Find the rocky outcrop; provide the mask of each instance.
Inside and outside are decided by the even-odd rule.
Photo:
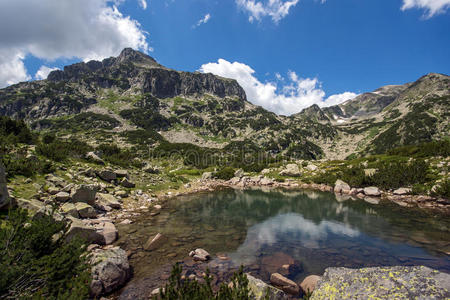
[[[9,198],[9,196],[6,184],[6,180],[5,171],[3,166],[0,161],[0,209],[7,208],[8,205],[10,201]]]
[[[93,267],[91,268],[92,280],[90,288],[92,296],[96,298],[104,294],[110,293],[125,284],[131,278],[131,271],[126,252],[118,247],[115,247],[107,250],[97,249],[92,252],[91,263]]]
[[[343,181],[338,179],[335,183],[334,192],[337,193],[343,193],[347,194],[350,193],[351,188],[347,183]]]
[[[394,267],[379,267],[358,269],[338,268],[327,268],[322,278],[318,283],[310,299],[316,300],[321,299],[446,299],[450,297],[450,274],[440,272],[423,266],[405,267],[396,266]]]
[[[301,174],[300,170],[297,164],[290,164],[286,165],[285,169],[280,172],[279,174],[282,176],[289,176],[296,177],[301,175]]]

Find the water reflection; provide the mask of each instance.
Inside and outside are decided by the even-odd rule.
[[[207,249],[211,254],[226,253],[236,265],[243,264],[250,266],[251,270],[266,281],[270,272],[277,270],[274,266],[295,262],[296,270],[286,275],[292,279],[299,280],[310,274],[322,274],[325,268],[333,266],[358,267],[388,265],[425,265],[450,273],[450,220],[442,216],[432,214],[424,211],[400,207],[390,203],[373,204],[347,197],[336,198],[335,194],[313,191],[296,191],[265,189],[252,190],[226,190],[180,197],[169,201],[158,217],[143,216],[133,224],[119,226],[120,236],[119,244],[128,249],[136,250],[137,254],[130,259],[135,269],[135,279],[144,278],[156,270],[162,265],[185,259],[189,251],[197,247]],[[140,249],[148,237],[162,231],[168,238],[168,242],[160,249],[154,252],[145,252]]]

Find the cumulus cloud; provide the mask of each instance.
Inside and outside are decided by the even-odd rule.
[[[201,26],[202,24],[206,24],[211,18],[211,16],[209,13],[207,14],[194,25],[193,28],[195,28]]]
[[[55,71],[53,70],[57,70],[60,68],[51,68],[44,65],[40,67],[40,68],[36,73],[34,77],[36,79],[40,80],[47,79],[48,76],[50,72]]]
[[[139,5],[140,5],[142,9],[146,10],[147,6],[147,4],[146,0],[137,0],[139,1]]]
[[[403,0],[403,4],[401,8],[403,11],[409,9],[415,8],[424,9],[426,12],[425,17],[429,18],[437,14],[444,13],[450,6],[450,0]]]
[[[255,71],[249,66],[245,64],[237,62],[229,62],[223,59],[219,59],[217,63],[208,63],[201,66],[200,71],[206,73],[212,73],[224,77],[236,79],[246,92],[249,101],[279,114],[288,115],[294,114],[311,105],[316,104],[322,107],[334,105],[356,97],[357,94],[350,92],[334,95],[327,98],[325,92],[322,90],[321,85],[317,78],[300,78],[296,73],[291,71],[287,75],[287,79],[284,79],[280,74],[276,75],[279,83],[269,82],[262,83],[254,75]]]
[[[60,58],[78,58],[83,60],[100,59],[118,54],[124,47],[132,47],[146,52],[150,50],[147,40],[147,34],[138,22],[122,14],[116,5],[122,1],[96,0],[16,0],[12,1],[0,1],[0,53],[4,54],[0,56],[0,87],[30,78],[23,64],[24,57],[29,54],[45,60],[54,60]]]
[[[255,20],[259,21],[264,17],[269,17],[274,21],[272,22],[278,23],[282,19],[288,15],[290,8],[296,6],[299,0],[268,0],[264,1],[252,0],[236,0],[237,5],[245,11],[249,13],[249,21],[252,22]]]

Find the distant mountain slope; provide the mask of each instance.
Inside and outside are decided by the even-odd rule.
[[[147,55],[131,49],[124,49],[118,57],[67,66],[62,70],[52,71],[46,80],[20,83],[0,90],[0,114],[24,119],[38,130],[48,130],[60,135],[75,136],[94,144],[101,142],[115,142],[125,147],[130,147],[144,143],[150,145],[163,141],[188,143],[211,148],[222,148],[228,145],[244,145],[261,149],[273,154],[283,154],[302,159],[339,158],[370,152],[382,152],[392,147],[407,144],[412,144],[448,136],[449,128],[448,112],[450,92],[449,76],[438,74],[428,74],[414,83],[397,86],[386,86],[336,106],[324,108],[314,105],[291,117],[280,116],[247,102],[245,92],[236,81],[209,74],[182,72],[166,68]]]

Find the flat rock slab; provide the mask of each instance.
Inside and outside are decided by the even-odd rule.
[[[450,296],[450,274],[444,273],[423,266],[405,267],[396,266],[392,267],[380,267],[356,269],[340,268],[327,268],[322,278],[318,283],[310,299],[316,300],[319,299],[425,299],[448,299]]]

